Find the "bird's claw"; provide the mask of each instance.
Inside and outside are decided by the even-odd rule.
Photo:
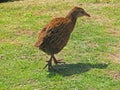
[[[50,61],[45,61],[48,62],[44,67],[43,69],[46,69],[44,68],[48,67],[48,70],[51,71],[56,71],[53,67]]]
[[[61,59],[59,60],[54,60],[54,62],[56,65],[60,63],[65,64],[65,62],[60,62],[63,60]]]

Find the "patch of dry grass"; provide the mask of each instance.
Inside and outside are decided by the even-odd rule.
[[[120,79],[120,72],[112,71],[107,72],[109,73],[109,76],[116,80]]]
[[[120,52],[116,52],[118,53],[113,53],[109,54],[108,58],[113,61],[113,62],[118,63],[120,64]]]
[[[112,36],[120,36],[120,30],[111,30],[107,31],[108,34]]]
[[[24,35],[29,36],[33,36],[35,33],[35,31],[31,30],[17,30],[16,32],[15,30],[15,35],[18,36]]]

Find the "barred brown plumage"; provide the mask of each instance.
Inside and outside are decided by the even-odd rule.
[[[55,59],[54,54],[56,54],[62,50],[67,43],[69,39],[70,35],[73,30],[76,23],[77,18],[81,16],[85,16],[83,15],[90,17],[90,15],[85,12],[84,9],[83,9],[79,7],[74,7],[68,14],[65,18],[62,17],[53,19],[50,23],[49,23],[40,31],[38,36],[38,40],[35,44],[36,47],[40,47],[38,48],[43,51],[49,55],[51,55],[51,57],[49,61],[46,62],[48,62],[44,68],[46,68],[48,65],[48,69],[50,70],[54,70],[53,66],[52,65],[52,60],[54,60],[55,64],[61,63],[65,63],[60,61],[61,60],[56,60],[56,57]]]

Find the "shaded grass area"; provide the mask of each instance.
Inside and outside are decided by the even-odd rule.
[[[80,74],[88,71],[93,68],[102,69],[107,68],[108,64],[100,63],[102,64],[97,64],[83,63],[79,63],[75,64],[71,64],[59,65],[53,66],[60,71],[57,72],[57,73],[63,76],[70,76],[76,74]],[[51,72],[50,75],[51,76],[52,76]],[[54,77],[54,74],[53,75]]]
[[[0,0],[0,3],[10,2],[17,1],[21,1],[19,0]]]
[[[114,62],[115,58],[109,58],[109,55],[113,54],[116,55],[120,52],[120,39],[119,30],[120,24],[119,20],[120,16],[119,17],[120,11],[120,4],[119,0],[90,0],[92,1],[87,0],[79,1],[81,0],[73,1],[75,0],[57,1],[51,1],[47,0],[44,2],[43,0],[31,1],[23,0],[25,1],[12,2],[4,3],[0,3],[0,89],[9,90],[7,89],[16,90],[22,89],[31,90],[35,89],[42,90],[40,89],[47,90],[68,90],[66,89],[75,90],[101,90],[99,89],[106,90],[118,90],[120,87],[119,85],[120,81],[120,69],[119,60]],[[73,32],[67,45],[57,56],[57,58],[62,58],[67,63],[64,65],[53,65],[60,72],[50,72],[42,69],[46,62],[44,61],[50,58],[48,56],[34,47],[34,43],[37,39],[37,34],[39,30],[45,26],[47,22],[48,22],[53,18],[61,16],[65,16],[72,7],[77,5],[85,8],[86,11],[91,14],[91,18],[81,17],[83,18],[78,19],[75,29]],[[117,31],[117,33],[113,32]]]

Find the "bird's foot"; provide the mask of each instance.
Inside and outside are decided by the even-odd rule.
[[[50,61],[45,61],[48,63],[44,66],[43,70],[44,69],[47,67],[48,67],[48,70],[51,71],[56,71],[53,67],[51,61],[49,60]]]
[[[66,63],[61,61],[63,60],[61,59],[58,60],[54,59],[54,63],[57,64],[61,63],[64,64]]]

